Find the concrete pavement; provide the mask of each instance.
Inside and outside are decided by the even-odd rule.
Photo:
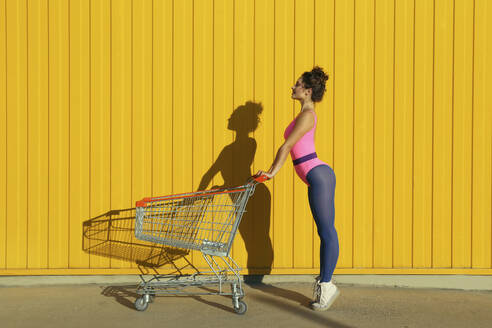
[[[233,311],[230,297],[213,295],[185,297],[167,296],[157,297],[145,312],[135,311],[133,304],[136,298],[135,285],[104,284],[7,287],[0,287],[0,324],[1,328],[88,327],[135,327],[143,325],[147,327],[339,327],[484,327],[492,328],[492,292],[442,289],[422,289],[379,287],[367,287],[339,284],[341,294],[329,311],[316,313],[308,307],[312,291],[312,284],[303,282],[282,283],[253,283],[245,286],[245,301],[249,307],[245,315],[237,315]]]

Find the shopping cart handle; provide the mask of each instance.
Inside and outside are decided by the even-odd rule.
[[[256,175],[251,177],[250,179],[251,179],[259,183],[262,183],[270,179],[266,174],[261,174],[263,175],[258,175],[258,176]]]

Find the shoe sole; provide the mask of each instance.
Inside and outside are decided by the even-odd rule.
[[[337,289],[335,293],[330,300],[326,306],[322,307],[314,307],[313,305],[312,309],[315,311],[324,311],[328,310],[337,298],[341,292]]]

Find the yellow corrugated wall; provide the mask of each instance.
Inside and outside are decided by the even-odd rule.
[[[196,190],[202,182],[209,186],[235,183],[260,169],[268,169],[283,138],[284,129],[300,109],[290,98],[290,87],[301,73],[319,64],[330,75],[324,100],[317,106],[319,121],[316,139],[318,156],[333,167],[337,177],[335,222],[340,242],[340,256],[335,274],[492,274],[492,1],[485,0],[113,0],[0,0],[0,157],[0,275],[135,273],[157,267],[186,270],[190,265],[179,255],[133,238],[134,203],[141,198]],[[233,246],[232,256],[251,273],[316,273],[319,266],[319,241],[309,208],[306,186],[295,175],[289,159],[274,180],[257,189]],[[205,263],[194,251],[188,257],[196,267]],[[260,123],[248,137],[247,130],[259,112]]]

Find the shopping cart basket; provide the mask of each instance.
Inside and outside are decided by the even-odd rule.
[[[228,295],[232,296],[234,311],[239,314],[244,314],[248,307],[243,300],[244,294],[241,283],[240,269],[229,253],[248,200],[255,190],[256,185],[267,180],[267,175],[251,177],[246,184],[238,187],[218,189],[150,198],[146,198],[136,203],[135,235],[137,239],[189,250],[196,250],[200,252],[211,270],[187,275],[157,275],[146,281],[142,276],[142,281],[137,289],[137,294],[141,295],[135,302],[135,308],[140,311],[146,310],[149,303],[153,301],[155,295],[164,294],[181,295]],[[207,285],[218,285],[218,291],[202,288],[197,292],[186,291],[185,287],[201,287]],[[223,290],[226,284],[230,285],[230,291]]]

